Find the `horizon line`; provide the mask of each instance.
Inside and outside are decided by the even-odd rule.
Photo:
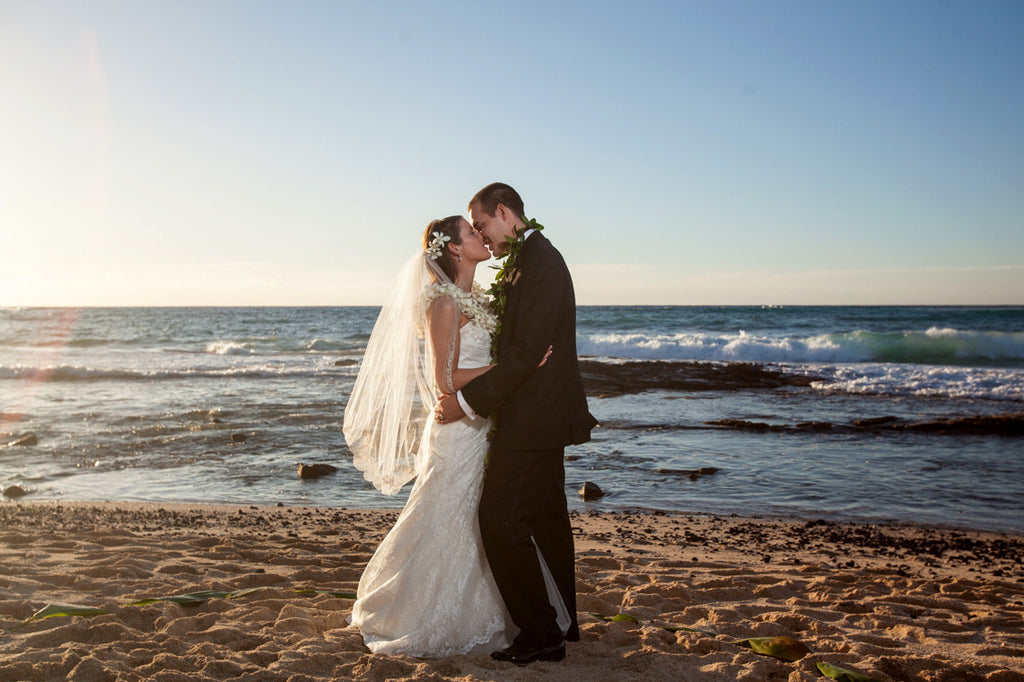
[[[576,304],[576,308],[612,307],[629,308],[690,308],[711,307],[728,308],[733,307],[790,308],[829,307],[842,308],[877,307],[977,308],[1009,308],[1024,307],[1024,302],[1019,303],[596,303]],[[383,303],[376,304],[149,304],[91,304],[85,305],[63,304],[42,304],[14,305],[0,304],[0,310],[51,309],[55,310],[78,309],[177,309],[200,308],[216,309],[241,308],[261,309],[278,308],[381,308]]]

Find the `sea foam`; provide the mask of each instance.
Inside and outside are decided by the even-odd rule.
[[[863,363],[832,366],[810,366],[811,371],[822,377],[824,381],[813,383],[812,387],[823,392],[946,398],[1024,401],[1024,370],[997,368],[979,368],[915,365],[892,363],[882,364]]]
[[[95,368],[62,365],[47,367],[0,367],[0,381],[7,380],[62,382],[97,382],[110,381],[133,382],[149,382],[169,380],[233,379],[320,378],[334,374],[345,374],[342,370],[331,367],[315,367],[307,368],[284,365],[278,366],[264,364],[259,366],[219,368],[183,368],[179,370],[154,370]]]
[[[205,348],[206,352],[219,355],[251,355],[256,352],[247,345],[243,343],[227,341],[220,341],[208,343]]]
[[[648,360],[677,360],[796,363],[833,363],[890,362],[937,365],[975,365],[1017,367],[1024,366],[1024,332],[981,332],[942,328],[930,328],[924,331],[889,332],[883,333],[860,330],[803,337],[787,337],[753,334],[740,330],[734,333],[687,333],[652,335],[637,333],[616,333],[580,335],[577,340],[577,350],[581,355]]]

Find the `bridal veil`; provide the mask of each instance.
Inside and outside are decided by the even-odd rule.
[[[399,275],[395,286],[381,310],[369,339],[361,367],[345,411],[343,429],[347,443],[354,456],[353,463],[376,488],[389,495],[395,494],[417,475],[422,456],[427,450],[428,426],[437,397],[434,367],[434,351],[428,329],[424,290],[430,283],[451,283],[434,260],[421,251],[408,260]],[[451,341],[443,357],[453,358],[457,327],[449,337]]]

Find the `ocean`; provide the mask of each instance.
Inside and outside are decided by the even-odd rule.
[[[598,306],[578,308],[578,343],[592,411],[601,423],[590,443],[567,449],[566,488],[571,508],[583,510],[657,509],[678,512],[878,522],[895,521],[1024,533],[1024,307],[844,307]],[[406,494],[382,496],[352,467],[341,429],[345,405],[378,310],[372,307],[295,308],[0,308],[0,490],[22,488],[26,499],[152,501],[380,508],[402,506]],[[338,472],[312,481],[297,477],[298,463],[332,463]],[[584,501],[577,491],[588,480],[603,489],[603,498]]]

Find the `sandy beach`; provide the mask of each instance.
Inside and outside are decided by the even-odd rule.
[[[821,679],[819,661],[884,680],[1024,680],[1024,537],[946,529],[660,514],[574,514],[582,640],[569,646],[566,661],[518,667],[480,655],[429,660],[371,655],[346,620],[353,602],[342,593],[354,592],[363,566],[395,517],[396,512],[315,508],[42,502],[0,505],[0,680],[256,680],[302,682],[345,679],[396,680],[804,680]],[[760,654],[734,642],[748,638],[785,636],[799,640],[810,652],[795,662]],[[28,619],[50,603],[101,608],[109,614]],[[187,606],[168,601],[133,606],[134,601],[206,591],[240,592]],[[603,620],[621,613],[636,620]]]

